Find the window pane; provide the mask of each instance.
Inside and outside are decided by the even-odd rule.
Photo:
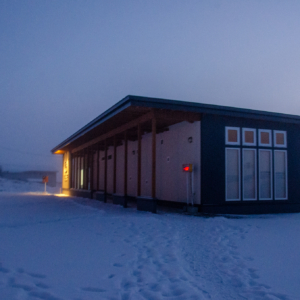
[[[285,151],[274,151],[274,161],[275,167],[274,165],[275,177],[275,198],[278,199],[287,199],[287,185],[286,187],[287,179],[286,168],[287,164],[286,153]]]
[[[254,132],[252,131],[245,131],[245,141],[246,143],[250,143],[253,144],[254,142]]]
[[[229,200],[239,200],[240,198],[240,168],[239,149],[226,149],[226,194],[227,192],[226,199]]]
[[[75,160],[76,159],[72,158],[72,164],[71,175],[72,173],[71,180],[71,188],[74,188],[75,184],[75,176],[74,178],[75,172]]]
[[[84,171],[85,170],[81,169],[81,183],[80,187],[82,190],[83,186],[83,181]]]
[[[80,178],[80,189],[83,189],[84,181],[84,171],[83,167],[84,163],[84,157],[81,157],[81,163]]]
[[[77,160],[78,164],[77,170],[78,174],[76,175],[78,175],[77,182],[77,188],[80,189],[80,162],[81,158],[79,156]]]
[[[261,144],[270,144],[270,140],[269,133],[267,132],[262,132],[260,133],[261,137]]]
[[[238,135],[237,130],[229,129],[228,132],[228,142],[237,142],[238,140]]]
[[[243,149],[243,196],[245,200],[256,200],[256,150],[252,149]]]
[[[259,191],[260,199],[272,199],[272,170],[271,172],[272,166],[271,155],[271,151],[267,150],[260,150],[259,155]]]
[[[283,145],[285,144],[284,139],[284,133],[276,133],[276,144],[279,145]]]

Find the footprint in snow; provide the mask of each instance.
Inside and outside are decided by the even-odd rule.
[[[58,298],[54,296],[47,292],[43,292],[33,291],[29,293],[29,297],[30,296],[40,299],[47,300],[63,300],[60,298]]]
[[[255,260],[251,257],[246,257],[245,260],[249,261],[253,261]]]
[[[114,263],[113,266],[118,267],[123,267],[123,265],[119,263]]]
[[[131,288],[135,287],[135,284],[132,282],[128,280],[123,280],[121,284],[121,287],[125,290],[127,290]]]
[[[0,267],[0,272],[3,273],[9,273],[10,271],[6,268]]]
[[[13,283],[15,284],[11,284],[11,287],[15,288],[22,289],[27,292],[32,291],[33,289],[33,287],[28,285],[20,284],[19,284]]]
[[[49,286],[41,282],[37,283],[36,282],[36,286],[43,289],[48,289],[49,287]]]
[[[106,290],[98,288],[89,287],[85,287],[80,289],[87,292],[94,292],[101,293],[106,291]]]
[[[28,275],[32,277],[37,278],[43,279],[46,278],[46,275],[35,273],[27,273]]]

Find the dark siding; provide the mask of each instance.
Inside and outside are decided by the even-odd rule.
[[[291,124],[284,124],[287,131],[287,145],[288,153],[287,151],[288,161],[288,182],[289,202],[300,203],[300,126]]]
[[[225,136],[223,128],[222,119],[215,115],[207,115],[203,114],[201,121],[201,178],[202,182],[201,187],[201,204],[216,204],[223,203],[225,196],[225,161],[224,142]]]
[[[276,122],[272,122],[263,120],[256,120],[252,119],[203,114],[201,122],[201,156],[202,168],[201,172],[202,204],[203,206],[207,205],[220,206],[224,207],[224,212],[230,212],[227,207],[232,207],[232,212],[234,206],[255,207],[259,208],[251,211],[259,212],[260,207],[268,206],[273,203],[279,210],[282,206],[282,211],[286,211],[285,207],[294,207],[290,204],[296,203],[300,204],[300,126],[296,124]],[[241,128],[246,127],[260,129],[283,130],[287,131],[287,145],[288,167],[288,200],[258,201],[247,201],[225,202],[225,126],[239,127]],[[295,210],[299,210],[299,205],[295,206]],[[294,210],[289,208],[288,210]]]

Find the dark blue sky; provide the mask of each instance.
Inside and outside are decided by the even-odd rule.
[[[160,0],[142,1],[99,1],[0,0],[0,97],[1,101],[0,120],[0,164],[7,168],[37,168],[60,169],[60,159],[51,156],[50,150],[59,143],[126,95],[130,94],[266,110],[300,115],[299,97],[300,93],[300,1],[255,0],[193,1]]]

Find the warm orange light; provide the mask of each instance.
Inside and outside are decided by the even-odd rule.
[[[54,152],[54,154],[64,154],[66,152],[62,150],[56,150],[58,151]]]
[[[61,197],[70,197],[68,195],[60,193],[61,194],[54,194],[54,196]]]

